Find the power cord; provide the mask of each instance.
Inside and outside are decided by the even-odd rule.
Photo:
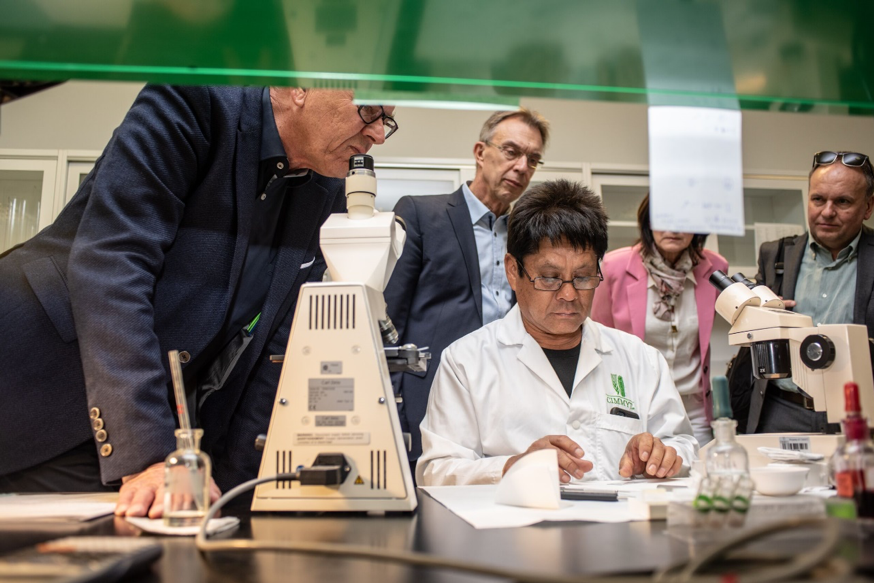
[[[250,480],[230,490],[211,506],[195,539],[196,546],[202,552],[219,551],[266,550],[341,557],[351,559],[369,559],[389,562],[416,567],[425,567],[452,570],[507,579],[524,583],[579,583],[583,581],[594,583],[640,583],[652,581],[649,577],[614,577],[586,578],[529,572],[434,556],[418,552],[377,548],[361,545],[307,542],[303,541],[273,541],[267,542],[239,539],[213,541],[209,539],[206,526],[229,501],[263,483],[278,481],[299,480],[299,472],[294,472]]]
[[[718,560],[731,551],[748,543],[779,532],[807,527],[824,527],[823,540],[812,550],[791,560],[788,564],[767,568],[755,573],[746,573],[737,580],[747,583],[769,583],[803,575],[818,566],[827,566],[829,581],[845,577],[852,571],[844,560],[830,558],[840,536],[839,524],[833,519],[794,519],[767,525],[747,531],[705,550],[685,563],[657,572],[653,577],[635,576],[609,576],[605,577],[554,575],[524,571],[434,556],[419,552],[385,549],[359,545],[294,541],[271,541],[267,542],[239,539],[210,541],[206,526],[229,501],[261,484],[278,481],[298,481],[307,468],[297,472],[280,474],[248,481],[230,490],[211,506],[205,517],[195,540],[197,548],[203,553],[218,551],[264,550],[383,561],[410,566],[451,570],[506,579],[523,583],[653,583],[693,583],[706,581],[712,583],[716,578],[712,576],[696,576],[696,572]]]
[[[830,558],[840,538],[840,526],[836,519],[806,518],[798,518],[765,525],[743,532],[725,541],[707,549],[686,562],[658,572],[654,576],[655,583],[687,583],[693,580],[695,573],[725,556],[733,550],[754,541],[777,533],[809,527],[818,527],[823,529],[823,539],[813,549],[795,556],[787,563],[745,574],[739,579],[746,583],[766,583],[800,577],[826,562],[830,562],[829,580],[833,581],[845,576],[851,571],[850,566],[843,560]],[[745,558],[756,559],[756,554],[749,554]]]

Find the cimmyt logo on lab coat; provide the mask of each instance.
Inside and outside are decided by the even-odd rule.
[[[626,398],[626,394],[624,380],[622,376],[617,374],[611,374],[611,378],[612,386],[616,394],[615,395],[607,394],[607,400],[608,404],[618,405],[633,411],[635,408],[634,402],[630,399]]]

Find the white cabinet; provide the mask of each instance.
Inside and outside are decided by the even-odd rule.
[[[56,155],[39,153],[0,151],[0,254],[16,245],[25,241],[50,224],[54,217],[57,166]]]
[[[379,211],[391,211],[402,196],[413,195],[446,194],[454,192],[461,184],[461,172],[458,168],[444,167],[437,165],[424,166],[382,163],[376,161],[375,170],[377,181],[377,191],[376,206]]]
[[[804,177],[749,177],[744,179],[744,201],[745,233],[742,237],[722,235],[710,235],[705,246],[723,255],[728,261],[732,272],[741,271],[749,277],[755,275],[758,252],[755,233],[757,223],[794,225],[796,230],[803,231],[806,226],[806,210],[807,182]],[[602,173],[594,172],[592,179],[593,190],[602,197],[609,219],[609,249],[613,250],[630,245],[638,239],[637,208],[649,189],[649,179],[644,173]]]

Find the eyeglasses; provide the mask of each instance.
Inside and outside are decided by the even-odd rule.
[[[386,140],[400,128],[394,118],[385,113],[383,106],[375,105],[360,105],[358,108],[358,113],[363,122],[368,125],[382,119],[385,133],[384,138]]]
[[[842,164],[848,167],[864,167],[869,161],[869,156],[854,152],[843,152],[823,151],[814,154],[813,161],[813,168],[824,165],[828,165],[832,164],[840,158]]]
[[[507,160],[516,161],[524,155],[526,157],[528,169],[536,170],[539,166],[543,165],[543,161],[540,155],[526,152],[515,146],[508,144],[502,145],[498,145],[490,141],[485,141],[484,143],[497,149],[502,152],[502,153]]]
[[[598,287],[603,278],[599,264],[597,268],[598,276],[586,276],[576,277],[571,280],[563,280],[559,278],[549,277],[541,277],[531,278],[529,273],[525,269],[521,261],[517,258],[517,263],[520,269],[534,286],[535,290],[556,292],[560,290],[564,284],[571,283],[575,290],[581,291],[588,290],[592,290]]]

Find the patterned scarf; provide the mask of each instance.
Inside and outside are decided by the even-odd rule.
[[[684,251],[673,267],[669,266],[661,255],[658,250],[654,248],[649,256],[643,258],[643,265],[654,281],[659,298],[652,306],[654,315],[661,320],[671,321],[677,298],[682,294],[688,272],[694,267],[689,251]]]

